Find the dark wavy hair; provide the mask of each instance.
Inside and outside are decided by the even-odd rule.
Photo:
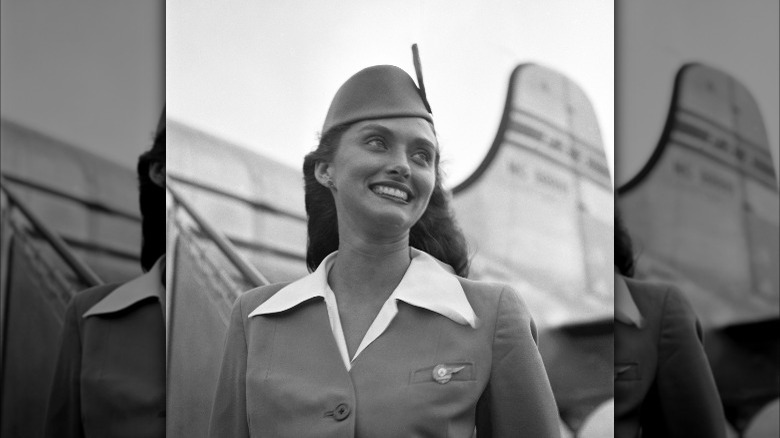
[[[351,124],[346,124],[333,127],[321,137],[318,147],[304,158],[303,168],[305,191],[305,207],[308,218],[307,225],[308,240],[306,261],[309,269],[313,272],[327,255],[338,249],[339,239],[336,206],[331,191],[319,183],[315,176],[315,166],[317,162],[329,162],[333,159],[344,132],[348,130]],[[418,222],[412,226],[409,235],[409,245],[430,254],[439,260],[451,266],[457,275],[467,278],[470,265],[465,237],[456,222],[449,205],[451,195],[443,188],[442,175],[439,165],[439,154],[435,161],[436,173],[435,184],[428,206]]]
[[[137,169],[139,184],[139,201],[142,220],[142,237],[140,262],[144,272],[149,271],[157,260],[166,253],[166,205],[165,188],[157,185],[149,177],[148,170],[151,163],[158,162],[165,163],[166,140],[165,128],[156,134],[152,148],[139,157]]]
[[[620,274],[626,277],[633,277],[635,272],[635,259],[631,237],[623,221],[617,208],[615,208],[614,230],[615,260],[615,264]]]

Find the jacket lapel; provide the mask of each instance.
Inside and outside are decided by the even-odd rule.
[[[341,358],[338,347],[331,331],[327,309],[323,299],[319,297],[307,301],[284,313],[263,316],[259,318],[275,319],[272,372],[276,373],[282,369],[290,369],[294,375],[316,376],[319,382],[331,382],[341,386],[350,378]]]

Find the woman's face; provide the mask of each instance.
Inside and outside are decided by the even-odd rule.
[[[325,185],[330,181],[340,223],[347,225],[346,229],[362,229],[378,235],[405,233],[417,222],[426,209],[435,184],[437,155],[437,141],[431,125],[421,118],[392,118],[357,122],[343,133],[333,160],[328,163],[318,163],[316,171],[318,180]]]

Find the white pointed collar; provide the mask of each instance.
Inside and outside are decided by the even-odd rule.
[[[165,291],[162,283],[161,270],[164,263],[164,256],[161,256],[147,273],[128,282],[120,286],[99,301],[83,314],[82,317],[86,318],[90,316],[116,312],[124,309],[146,298],[153,297],[160,299],[164,296]]]
[[[635,303],[624,278],[618,272],[616,267],[614,274],[615,294],[615,319],[627,325],[633,325],[641,329],[644,324],[644,319]]]
[[[388,299],[396,299],[417,307],[423,308],[442,315],[459,324],[477,328],[477,317],[470,304],[460,283],[453,273],[453,269],[427,253],[411,248],[412,261],[400,283]],[[249,317],[283,312],[313,298],[325,297],[328,273],[338,253],[334,252],[325,258],[313,273],[284,287],[250,313]]]

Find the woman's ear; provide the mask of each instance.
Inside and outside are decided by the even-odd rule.
[[[154,161],[149,164],[148,171],[148,175],[152,182],[156,185],[160,187],[165,188],[165,181],[166,177],[165,164],[159,161]]]
[[[331,173],[331,169],[330,163],[320,161],[315,164],[314,173],[315,177],[320,184],[328,188],[335,188],[332,178]]]

